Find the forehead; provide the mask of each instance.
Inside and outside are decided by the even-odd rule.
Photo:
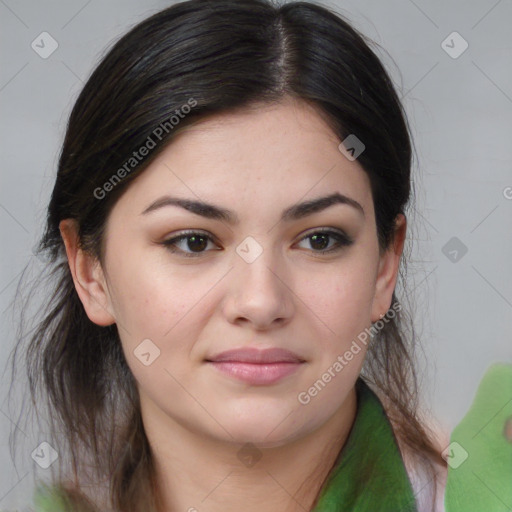
[[[350,161],[338,150],[340,140],[319,112],[307,103],[293,99],[287,99],[280,103],[271,105],[256,105],[237,111],[213,115],[188,126],[178,133],[153,163],[134,180],[121,199],[127,207],[136,207],[140,211],[159,195],[166,193],[196,199],[210,200],[237,209],[263,201],[269,207],[273,205],[285,206],[289,203],[316,197],[337,191],[369,206],[371,195],[369,180],[366,173],[357,161]]]
[[[337,148],[340,141],[317,109],[305,102],[294,98],[286,97],[278,104],[256,104],[231,112],[213,115],[187,127],[174,138],[172,144],[174,148],[169,147],[169,153],[176,157],[183,151],[190,155],[190,150],[195,146],[202,144],[206,151],[204,158],[216,157],[216,162],[220,162],[223,156],[229,156],[231,162],[237,158],[248,164],[255,162],[257,168],[265,161],[264,167],[280,164],[285,160],[291,164],[296,164],[304,160],[318,160],[319,153],[329,149],[326,159],[339,156]],[[199,160],[201,154],[194,157]]]

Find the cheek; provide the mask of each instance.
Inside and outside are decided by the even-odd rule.
[[[128,331],[146,336],[150,333],[161,338],[165,333],[169,332],[178,321],[204,294],[202,279],[199,274],[192,284],[186,277],[186,273],[166,265],[161,256],[156,250],[152,255],[150,251],[126,252],[129,257],[118,259],[113,265],[110,273],[115,297],[114,306],[117,319],[125,324]]]
[[[323,274],[316,274],[301,285],[298,294],[306,305],[322,322],[326,330],[330,333],[329,338],[334,336],[338,339],[346,340],[350,337],[355,335],[369,325],[371,317],[371,308],[375,290],[375,282],[372,278],[373,272],[369,270],[370,264],[364,264],[362,259],[352,258],[337,269],[333,266]]]
[[[191,267],[174,268],[162,261],[149,261],[133,255],[114,266],[110,276],[115,294],[115,313],[125,354],[135,372],[141,363],[133,356],[141,343],[148,339],[161,351],[152,368],[169,367],[175,369],[186,368],[186,362],[193,344],[203,324],[200,318],[206,318],[212,314],[208,293],[218,280],[218,276],[196,271]]]
[[[349,265],[345,265],[344,269],[322,277],[316,276],[314,291],[307,296],[307,305],[321,321],[318,325],[321,331],[316,338],[316,345],[313,363],[298,391],[296,399],[303,412],[307,428],[315,428],[328,417],[336,412],[358,378],[366,356],[368,336],[365,332],[371,321],[371,307],[375,284],[372,278],[372,272],[365,271],[365,266],[360,262]],[[307,295],[306,288],[302,291]]]

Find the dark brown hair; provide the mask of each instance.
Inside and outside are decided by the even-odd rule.
[[[379,245],[382,251],[392,243],[396,217],[405,211],[411,200],[412,144],[405,113],[392,82],[367,38],[357,32],[341,15],[309,2],[294,2],[277,5],[268,0],[191,0],[175,4],[141,22],[114,44],[91,75],[77,99],[70,115],[49,207],[45,232],[38,247],[38,257],[46,257],[44,279],[52,288],[33,332],[19,334],[28,341],[24,356],[32,402],[49,411],[50,432],[63,460],[54,482],[66,482],[68,499],[80,510],[92,510],[102,496],[114,510],[126,512],[156,509],[152,458],[142,422],[135,381],[124,358],[116,325],[101,327],[89,321],[74,286],[59,229],[60,220],[71,218],[77,222],[81,247],[103,261],[105,239],[102,233],[110,210],[135,177],[145,169],[181,129],[207,116],[259,104],[279,102],[286,94],[315,105],[341,140],[354,133],[367,147],[357,160],[369,177],[374,203]],[[410,449],[434,479],[434,462],[445,464],[418,413],[418,384],[414,365],[417,336],[405,307],[378,332],[369,349],[361,375],[383,399],[402,447]],[[146,145],[150,135],[157,146],[143,159],[127,167],[136,149]],[[398,277],[405,289],[405,252]],[[13,373],[19,347],[13,355]],[[179,116],[179,123],[170,122],[172,116]],[[393,304],[400,302],[394,292]]]

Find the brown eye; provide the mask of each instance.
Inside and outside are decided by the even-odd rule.
[[[326,253],[334,252],[340,250],[344,247],[351,245],[354,241],[352,239],[343,233],[330,230],[321,230],[309,234],[302,238],[301,242],[308,239],[313,252]],[[329,246],[330,241],[334,241],[334,245]]]
[[[161,243],[174,253],[180,253],[187,257],[196,257],[205,252],[209,242],[213,243],[213,239],[209,236],[201,232],[188,231]],[[178,243],[182,245],[182,247],[177,247]]]

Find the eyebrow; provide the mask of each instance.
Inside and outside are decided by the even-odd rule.
[[[239,219],[236,213],[227,209],[215,205],[200,201],[182,198],[174,197],[166,195],[152,202],[140,215],[144,215],[166,206],[177,206],[208,219],[219,220],[233,225],[239,223]],[[357,210],[364,217],[364,210],[360,203],[353,199],[341,193],[333,193],[333,194],[293,205],[284,210],[281,217],[282,221],[288,222],[301,219],[305,217],[324,210],[336,204],[342,204],[350,206]]]

